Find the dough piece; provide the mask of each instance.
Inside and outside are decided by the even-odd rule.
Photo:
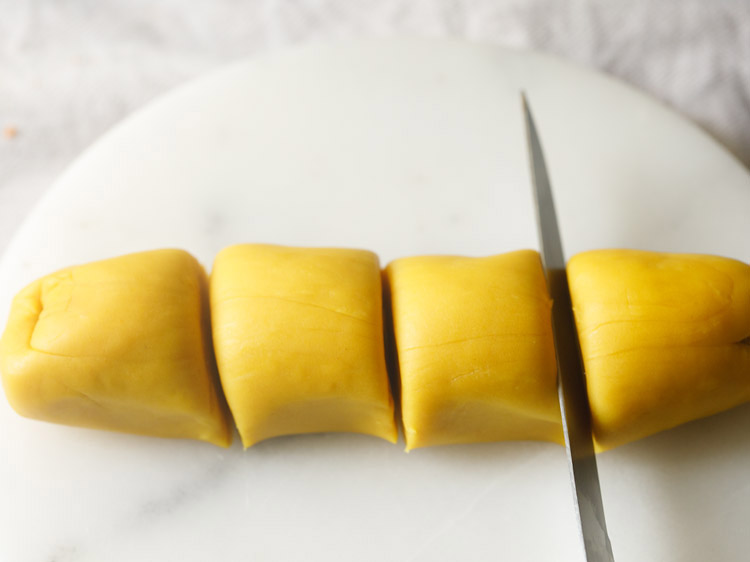
[[[381,279],[377,256],[370,252],[357,250],[292,248],[267,245],[238,245],[222,249],[215,261],[210,283],[214,343],[222,383],[245,448],[270,437],[292,434],[327,432],[353,432],[373,435],[395,443],[397,434],[384,354]]]
[[[432,445],[509,440],[546,440],[562,443],[562,433],[556,383],[556,364],[551,323],[551,302],[538,253],[528,250],[482,258],[452,257],[411,257],[393,261],[386,270],[390,288],[396,344],[400,369],[402,408],[407,450]]]
[[[599,449],[609,449],[672,427],[731,408],[750,399],[750,266],[731,259],[712,256],[665,254],[628,250],[598,250],[575,255],[568,265],[569,282],[585,367],[595,440]]]
[[[6,395],[13,408],[22,416],[62,424],[164,437],[194,438],[227,447],[231,441],[227,413],[222,405],[211,347],[206,274],[198,262],[183,250],[162,250],[129,255],[61,270],[32,283],[15,297],[0,348],[0,366]]]

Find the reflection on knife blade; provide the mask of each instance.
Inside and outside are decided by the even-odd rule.
[[[539,139],[525,94],[521,93],[522,97],[533,187],[537,212],[537,220],[540,238],[542,259],[553,303],[552,312],[553,329],[558,367],[558,388],[566,447],[575,501],[575,507],[587,562],[605,562],[614,560],[610,542],[607,532],[592,436],[590,414],[577,334],[572,309],[564,258],[551,187]]]

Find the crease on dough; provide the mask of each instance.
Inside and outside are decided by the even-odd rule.
[[[738,342],[728,342],[716,344],[706,344],[700,345],[696,344],[662,345],[656,344],[653,346],[637,346],[607,353],[593,354],[587,355],[590,360],[616,356],[643,350],[655,350],[678,349],[692,350],[697,349],[716,349],[725,348],[730,349],[736,346],[750,345],[750,336]]]
[[[502,339],[506,339],[522,337],[541,337],[545,335],[544,333],[537,332],[535,333],[518,333],[496,334],[490,334],[464,338],[431,344],[427,344],[405,348],[400,351],[407,352],[429,348],[439,347],[456,344],[465,343],[478,340],[495,338]]]
[[[238,295],[231,297],[221,299],[222,302],[227,302],[235,300],[258,299],[263,299],[276,300],[293,304],[319,309],[353,319],[369,325],[366,319],[360,317],[346,312],[319,305],[273,295]]]

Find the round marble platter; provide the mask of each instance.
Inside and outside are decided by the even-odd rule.
[[[519,92],[526,90],[545,146],[567,254],[603,246],[722,254],[750,262],[750,174],[722,148],[694,126],[652,100],[611,79],[543,55],[461,43],[403,39],[314,46],[233,65],[167,94],[126,120],[84,153],[48,192],[11,242],[0,266],[0,318],[5,319],[12,295],[31,279],[67,265],[145,249],[180,246],[194,253],[208,267],[219,248],[237,242],[359,247],[377,251],[383,260],[425,253],[484,255],[537,245]],[[341,434],[277,438],[243,452],[238,440],[228,451],[203,443],[132,436],[58,426],[22,419],[0,399],[0,559],[18,562],[314,560],[335,561],[582,560],[563,448],[545,443],[505,443],[435,448],[410,452],[371,437]],[[747,527],[750,516],[750,407],[745,406],[600,455],[599,461],[605,507],[617,562],[740,560],[750,548]]]

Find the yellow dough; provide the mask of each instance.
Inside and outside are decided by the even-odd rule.
[[[562,435],[556,381],[556,364],[551,324],[551,304],[539,256],[536,252],[527,250],[483,258],[451,257],[410,257],[394,261],[385,268],[390,288],[395,336],[401,380],[402,411],[407,450],[434,445],[505,440],[546,440],[562,443]]]
[[[227,414],[216,388],[217,378],[211,349],[206,275],[199,263],[185,251],[163,250],[135,254],[64,269],[32,283],[15,297],[0,347],[0,368],[7,397],[14,409],[23,416],[63,424],[165,437],[194,438],[227,447],[231,441]]]
[[[353,432],[373,435],[395,443],[397,437],[392,400],[384,357],[381,278],[377,256],[367,251],[339,249],[311,249],[261,245],[237,245],[223,249],[216,258],[211,276],[210,289],[214,343],[222,384],[245,447],[274,436],[320,432]]]
[[[667,254],[628,250],[598,250],[575,255],[568,265],[569,282],[585,367],[595,440],[599,449],[609,449],[672,427],[734,407],[750,399],[750,266],[734,260],[712,256]]]

